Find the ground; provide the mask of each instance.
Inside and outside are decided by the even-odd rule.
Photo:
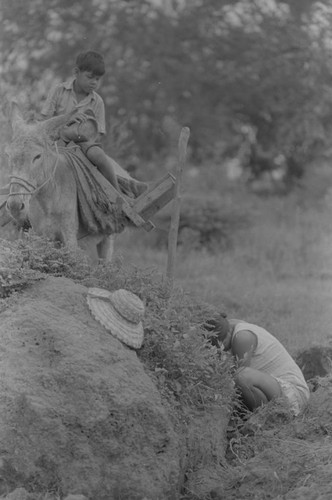
[[[219,500],[251,499],[260,500],[299,500],[304,498],[311,500],[329,500],[332,496],[332,486],[331,482],[332,466],[332,377],[330,373],[323,378],[316,377],[314,384],[310,384],[312,390],[310,402],[304,414],[296,418],[291,417],[287,409],[275,403],[266,405],[246,419],[235,418],[230,423],[228,435],[227,463],[222,474],[222,484],[212,489],[209,498]]]
[[[234,413],[229,422],[227,435],[228,441],[225,458],[221,460],[220,470],[212,470],[203,466],[200,473],[195,472],[195,491],[183,489],[182,500],[251,500],[299,500],[303,498],[315,500],[329,500],[332,495],[331,475],[332,469],[332,375],[327,373],[330,365],[326,355],[331,347],[326,345],[323,349],[315,348],[315,364],[303,364],[303,370],[311,376],[311,396],[309,406],[303,414],[293,419],[287,408],[278,403],[272,403],[249,415]],[[34,287],[34,295],[29,294],[29,299],[34,299],[34,309],[44,316],[49,315],[52,320],[53,308],[45,300],[45,292],[39,297]],[[66,295],[66,308],[70,310],[77,306],[74,295],[71,300]],[[306,363],[307,356],[303,353],[298,357],[300,363]],[[45,500],[45,498],[35,498],[29,494],[27,500]],[[204,429],[200,428],[200,439],[204,441]],[[62,496],[53,496],[51,500],[63,500]],[[133,500],[133,497],[125,497],[120,500]],[[315,366],[319,374],[324,376],[315,376]],[[209,429],[206,429],[205,438],[208,439]],[[9,500],[9,495],[0,497]],[[92,352],[92,345],[86,349]],[[199,481],[202,487],[200,494]],[[19,483],[12,485],[18,487]]]
[[[273,329],[293,355],[300,347],[312,345],[312,331],[323,355],[312,351],[297,360],[308,379],[313,379],[311,399],[307,412],[293,420],[285,408],[270,403],[246,420],[234,418],[229,422],[227,451],[217,476],[206,468],[202,470],[201,481],[204,485],[205,493],[182,491],[182,500],[250,500],[295,500],[299,499],[326,500],[332,498],[331,474],[332,470],[332,378],[330,374],[332,354],[328,352],[327,343],[330,336],[332,287],[331,283],[331,240],[330,209],[323,213],[320,208],[303,211],[295,211],[292,200],[269,200],[267,205],[258,204],[260,218],[266,217],[267,222],[256,228],[249,227],[250,238],[241,237],[241,246],[213,255],[202,252],[188,255],[178,254],[178,280],[182,279],[184,290],[196,291],[210,303],[226,305],[228,313],[254,319],[258,323]],[[135,244],[126,242],[126,251],[136,252],[134,258],[135,265],[139,265],[143,257],[148,265],[155,264],[159,254],[147,248],[146,243],[140,248],[135,234]],[[160,254],[161,266],[165,263],[165,254]],[[286,205],[287,217],[283,215]]]

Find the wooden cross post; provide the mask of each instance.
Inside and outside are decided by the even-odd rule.
[[[180,216],[181,202],[181,186],[182,174],[186,159],[187,147],[190,134],[190,129],[187,127],[183,127],[180,134],[178,147],[179,159],[176,170],[175,189],[173,204],[173,208],[169,233],[168,238],[168,256],[166,276],[169,284],[169,292],[170,294],[173,287],[177,245]]]

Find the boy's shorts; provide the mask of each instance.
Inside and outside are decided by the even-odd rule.
[[[278,381],[282,391],[282,395],[286,398],[290,406],[290,409],[294,416],[297,416],[303,410],[307,403],[309,399],[309,389],[308,392],[308,396],[306,399],[305,397],[294,384],[277,377],[274,378]]]

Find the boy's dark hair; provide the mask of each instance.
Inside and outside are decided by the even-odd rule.
[[[93,51],[88,51],[79,54],[76,59],[76,64],[77,68],[81,71],[88,71],[92,73],[97,76],[102,76],[105,72],[105,65],[104,60],[102,55],[97,52]]]

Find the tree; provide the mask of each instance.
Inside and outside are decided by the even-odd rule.
[[[168,137],[163,127],[165,117],[191,128],[191,146],[196,161],[222,154],[224,146],[234,132],[234,122],[248,123],[256,127],[258,140],[265,147],[306,157],[325,141],[331,124],[331,95],[329,91],[330,69],[328,65],[330,37],[328,25],[322,21],[332,15],[330,2],[285,1],[209,0],[174,1],[171,8],[164,9],[162,2],[121,0],[72,0],[69,9],[67,0],[3,0],[0,13],[2,26],[2,75],[5,83],[18,89],[17,82],[21,80],[30,97],[30,103],[37,107],[56,78],[60,80],[70,75],[77,53],[91,48],[104,53],[107,70],[100,92],[106,104],[110,132],[121,127],[132,140],[131,145],[143,159],[168,150]]]

